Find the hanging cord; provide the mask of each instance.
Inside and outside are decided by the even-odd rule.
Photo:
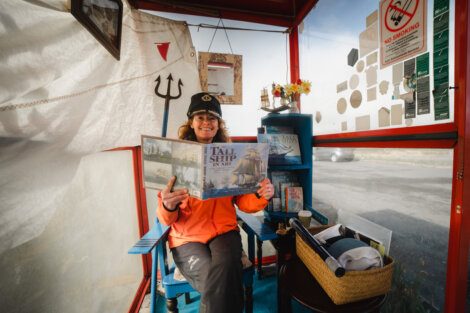
[[[223,23],[222,24],[223,28],[228,42],[230,48],[231,54],[234,54],[232,49],[231,44],[229,39],[228,34],[222,19],[219,20]]]
[[[232,55],[233,53],[234,55],[232,48],[231,43],[229,39],[228,34],[226,29],[227,29],[224,24],[222,18],[220,18],[216,27],[209,46],[208,51],[209,53],[210,51],[210,49],[214,40],[215,36],[216,33],[219,28],[220,22],[222,25],[222,29],[224,30],[229,46]],[[199,27],[202,27],[202,24],[199,24]]]
[[[210,51],[211,45],[212,45],[214,38],[219,27],[219,25],[221,21],[221,19],[219,19],[219,21],[216,27],[215,28],[210,44],[208,50],[209,53]]]

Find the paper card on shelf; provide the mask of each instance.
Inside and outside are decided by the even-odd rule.
[[[280,184],[281,202],[281,211],[286,211],[286,188],[288,187],[295,186],[299,186],[301,185],[297,182],[281,182]]]
[[[303,210],[303,188],[299,186],[295,187],[296,186],[289,186],[291,187],[286,187],[285,193],[286,199],[286,212],[290,212],[297,213],[302,210]]]

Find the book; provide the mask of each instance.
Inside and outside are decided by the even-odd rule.
[[[266,127],[266,133],[271,134],[294,134],[294,130],[293,127],[285,126],[279,126],[269,125],[267,126]]]
[[[273,201],[270,201],[268,208],[270,210],[276,211],[275,210],[274,204],[274,199],[277,198],[281,201],[280,183],[283,182],[298,182],[298,178],[296,174],[294,172],[284,171],[272,171],[271,174],[271,183],[273,184],[274,188],[274,192]],[[279,201],[279,208],[277,211],[281,211],[281,205]]]
[[[143,176],[145,188],[163,190],[172,176],[177,176],[174,189],[187,188],[190,195],[200,199],[204,199],[251,193],[256,192],[259,188],[258,183],[267,177],[267,169],[269,145],[260,143],[219,143],[205,144],[189,141],[142,135]]]
[[[269,143],[269,165],[289,165],[300,164],[302,163],[298,137],[296,134],[271,134],[258,134],[257,137],[259,143]]]
[[[298,182],[298,177],[295,172],[283,171],[274,171],[272,172],[271,173],[271,183],[273,184],[274,188],[274,197],[280,198],[281,193],[280,192],[280,183],[291,182]]]
[[[298,187],[290,186],[291,187],[286,187],[285,191],[286,203],[286,212],[292,212],[297,213],[302,210],[303,210],[303,188],[299,186]]]
[[[297,182],[281,182],[280,185],[281,203],[281,211],[286,212],[286,191],[287,187],[297,186],[301,185]]]
[[[273,212],[277,212],[281,211],[281,199],[276,197],[272,199],[272,210]]]

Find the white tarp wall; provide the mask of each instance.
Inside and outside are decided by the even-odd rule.
[[[111,148],[140,145],[140,134],[160,135],[163,117],[164,100],[155,94],[156,80],[159,75],[162,81],[160,92],[166,93],[168,75],[172,73],[171,95],[178,94],[177,81],[181,79],[183,84],[181,97],[170,102],[168,137],[175,137],[178,126],[183,123],[191,95],[200,90],[195,54],[187,27],[183,24],[132,10],[124,0],[120,62],[116,60],[70,13],[70,4],[65,1],[33,1],[1,0],[0,5],[0,307],[3,312],[122,312],[128,309],[142,272],[140,257],[127,255],[127,249],[138,238],[131,157],[128,151],[93,154]],[[166,62],[157,51],[156,43],[170,42]]]

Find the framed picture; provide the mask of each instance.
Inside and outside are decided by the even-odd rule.
[[[121,0],[71,0],[71,13],[118,61],[120,57],[121,33],[122,25],[123,5]]]
[[[221,104],[242,104],[242,55],[203,52],[199,52],[199,73],[202,91],[208,92],[218,98]]]

